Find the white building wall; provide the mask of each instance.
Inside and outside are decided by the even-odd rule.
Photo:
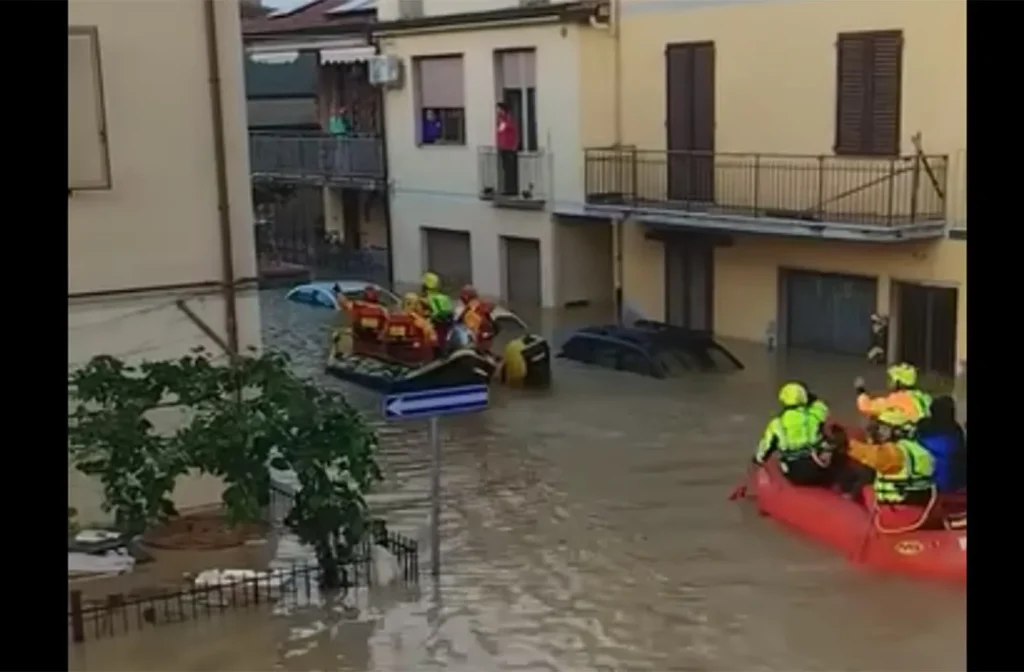
[[[545,306],[554,306],[557,298],[553,227],[550,211],[558,201],[581,203],[583,194],[579,125],[579,52],[576,26],[549,25],[402,36],[382,40],[382,52],[401,56],[407,72],[403,88],[387,92],[385,108],[389,166],[392,179],[392,219],[396,282],[415,284],[424,270],[422,226],[471,232],[474,283],[484,295],[499,296],[501,291],[500,236],[516,236],[539,239],[541,247],[542,300]],[[494,50],[534,47],[536,51],[538,127],[538,143],[547,156],[547,211],[522,211],[499,208],[479,199],[478,146],[494,146],[495,105]],[[467,144],[463,146],[417,146],[412,56],[463,54]]]

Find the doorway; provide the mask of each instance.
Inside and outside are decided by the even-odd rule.
[[[897,350],[900,360],[912,364],[921,370],[951,377],[955,375],[956,360],[957,305],[958,293],[956,288],[929,286],[913,283],[896,283],[896,294],[898,309]]]
[[[540,241],[533,239],[503,236],[502,241],[505,253],[505,297],[508,304],[519,307],[536,307],[541,305],[542,300],[540,251]]]
[[[666,93],[667,109],[666,122],[668,157],[668,198],[672,201],[710,203],[714,201],[715,97],[715,49],[713,41],[667,45],[666,51]]]
[[[711,332],[713,328],[713,295],[714,249],[710,242],[694,237],[681,237],[665,240],[666,306],[666,319],[669,324],[693,330]]]
[[[462,286],[473,284],[471,241],[470,232],[429,228],[423,227],[426,269],[438,275],[445,290],[451,293],[457,293]]]
[[[341,203],[344,241],[347,246],[353,249],[362,249],[361,225],[362,219],[361,194],[359,190],[343,188],[341,192]]]
[[[785,344],[790,348],[803,349],[826,353],[864,356],[871,347],[871,317],[877,306],[877,282],[875,278],[783,269],[780,313],[784,323]]]

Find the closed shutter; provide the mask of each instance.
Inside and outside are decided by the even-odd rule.
[[[884,31],[839,34],[837,44],[837,97],[835,154],[844,155],[873,155],[891,156],[899,154],[899,146],[901,99],[902,51],[902,31]]]

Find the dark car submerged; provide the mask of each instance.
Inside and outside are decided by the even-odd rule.
[[[573,333],[563,344],[558,357],[598,366],[659,378],[664,378],[688,372],[733,371],[743,369],[743,364],[707,332],[689,330],[654,321],[640,320],[631,326],[609,325],[585,327]]]

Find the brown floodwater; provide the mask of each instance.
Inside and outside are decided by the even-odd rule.
[[[860,373],[879,386],[883,375],[858,360],[808,354],[772,354],[756,344],[728,344],[748,368],[732,375],[699,375],[664,381],[557,361],[554,388],[546,393],[495,391],[492,409],[478,415],[444,419],[442,574],[438,583],[431,582],[426,553],[430,454],[423,422],[382,427],[382,450],[388,481],[372,501],[393,530],[421,540],[421,586],[355,591],[336,603],[289,610],[237,612],[192,624],[167,626],[116,639],[93,641],[69,649],[72,670],[338,670],[368,672],[419,670],[509,671],[663,670],[954,670],[966,667],[964,590],[863,573],[830,551],[805,542],[755,514],[750,505],[726,501],[774,408],[778,385],[791,377],[806,380],[842,416],[853,418],[852,379]],[[263,297],[266,343],[292,351],[298,367],[318,377],[332,314],[283,302],[276,291]],[[591,316],[576,313],[539,319],[548,334]],[[376,408],[369,395],[353,393],[355,401]]]

